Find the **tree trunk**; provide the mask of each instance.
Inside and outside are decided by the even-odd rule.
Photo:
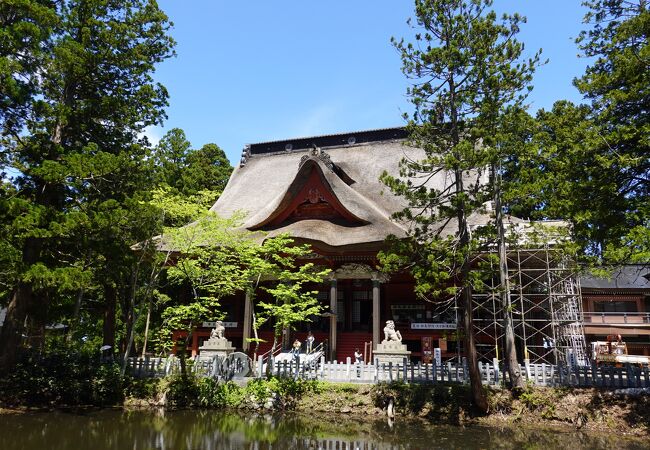
[[[503,313],[505,349],[504,359],[505,365],[509,375],[511,385],[510,386],[513,391],[523,390],[526,386],[520,370],[520,366],[518,361],[516,352],[510,288],[507,267],[507,254],[505,230],[503,220],[503,211],[501,203],[501,194],[498,168],[494,164],[492,168],[493,177],[495,212],[495,219],[498,236],[499,270],[501,304]]]
[[[473,404],[482,412],[486,414],[489,408],[486,395],[482,384],[481,375],[478,366],[478,358],[476,350],[473,322],[472,303],[472,290],[470,286],[465,286],[461,293],[465,334],[465,351],[470,377],[470,382]]]
[[[461,295],[463,309],[465,340],[465,352],[469,369],[472,397],[474,404],[481,412],[485,413],[489,410],[486,396],[483,389],[481,377],[478,365],[478,358],[475,345],[475,340],[473,323],[472,290],[468,283],[470,269],[470,262],[468,254],[464,255],[460,272],[460,281],[463,285]],[[460,201],[457,207],[458,232],[459,248],[464,252],[468,252],[470,243],[469,228],[467,222],[466,215],[465,202]],[[456,193],[461,196],[465,194],[462,176],[462,169],[456,168],[455,175]]]
[[[277,338],[277,334],[275,331],[272,345],[270,353],[268,358],[267,365],[266,375],[269,377],[273,374],[273,367],[275,363],[274,359],[274,355],[276,348],[278,339]]]
[[[79,325],[80,313],[84,295],[85,294],[85,290],[82,286],[78,291],[73,312],[73,316],[70,325],[69,329],[67,331],[66,341],[71,343],[74,332]],[[84,246],[88,249],[86,253],[86,257],[83,266],[84,271],[90,264],[91,252],[85,239],[84,241]]]
[[[32,285],[28,282],[20,281],[14,290],[8,306],[4,322],[0,334],[0,373],[8,371],[16,365],[19,349],[22,343],[22,339],[25,329],[25,320],[29,311],[35,307],[35,300]],[[23,263],[26,265],[31,265],[38,261],[41,251],[41,241],[34,238],[27,238],[23,247]]]
[[[111,346],[111,353],[114,353],[115,349],[116,322],[115,318],[116,314],[117,294],[116,289],[113,285],[109,284],[104,286],[104,299],[105,303],[103,327],[103,345],[107,345]]]
[[[22,343],[22,336],[24,332],[24,326],[27,315],[27,311],[31,306],[33,302],[33,293],[30,284],[21,282],[14,291],[10,302],[8,306],[4,323],[1,329],[0,338],[0,373],[9,371],[16,363],[18,356],[18,351]]]
[[[130,309],[126,317],[126,333],[123,346],[122,352],[123,356],[122,367],[122,374],[124,374],[126,370],[127,361],[132,349],[135,335],[135,311],[132,309]]]
[[[190,325],[189,330],[185,338],[180,340],[182,344],[180,348],[177,347],[178,351],[177,352],[179,359],[182,379],[187,379],[187,368],[186,359],[187,347],[192,338],[193,332],[192,333],[193,328],[193,324],[191,322]],[[178,340],[177,343],[178,346]]]
[[[150,324],[150,319],[152,306],[151,299],[149,299],[147,310],[147,315],[146,319],[144,335],[144,339],[141,356],[144,358],[146,353],[148,337]]]
[[[80,312],[84,294],[84,289],[80,288],[78,291],[75,302],[75,305],[71,322],[66,334],[66,342],[70,343],[72,340],[73,334],[77,327],[79,323]]]

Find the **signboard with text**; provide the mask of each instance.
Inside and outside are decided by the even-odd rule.
[[[237,328],[238,324],[238,322],[222,322],[224,328]],[[202,323],[202,327],[207,328],[212,328],[216,327],[216,322],[214,321],[207,321]]]
[[[414,330],[454,330],[458,327],[456,323],[411,323],[411,329]]]

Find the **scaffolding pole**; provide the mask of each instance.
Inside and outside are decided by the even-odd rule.
[[[518,358],[521,362],[578,365],[588,364],[582,317],[582,306],[579,283],[572,267],[558,252],[548,248],[514,250],[507,252],[507,263],[512,302],[515,338]],[[497,272],[486,275],[484,289],[476,290],[473,300],[474,328],[479,358],[485,361],[503,358],[504,335],[503,312],[501,302],[495,301],[501,290]],[[491,262],[495,255],[487,253],[477,257],[475,263],[493,267]]]

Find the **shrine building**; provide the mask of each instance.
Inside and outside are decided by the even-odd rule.
[[[404,145],[407,134],[403,127],[375,130],[260,143],[247,145],[224,191],[211,210],[224,218],[243,211],[246,215],[242,227],[251,231],[262,230],[270,236],[288,232],[296,242],[310,244],[314,252],[309,261],[332,269],[331,279],[324,285],[314,287],[326,313],[303,326],[290,337],[303,341],[308,331],[312,331],[317,342],[327,342],[329,359],[344,360],[359,348],[369,360],[370,349],[383,339],[382,331],[387,319],[394,321],[414,359],[422,358],[422,348],[440,348],[444,358],[457,355],[457,308],[437,309],[436,305],[416,298],[413,278],[408,274],[385,275],[376,269],[378,252],[385,248],[385,238],[390,235],[401,237],[406,235],[407,225],[396,222],[390,217],[407,206],[406,200],[393,194],[380,180],[381,173],[397,174],[402,158],[417,160],[424,158],[424,151]],[[250,352],[248,340],[251,336],[251,301],[243,294],[222,302],[227,336],[237,348]],[[193,354],[209,335],[211,324],[207,322],[194,333]],[[440,172],[427,182],[427,186],[443,189],[452,182],[452,177]],[[259,335],[268,342],[261,346],[260,353],[270,348],[272,329],[261,328]],[[474,215],[469,218],[470,228],[485,223],[486,216]]]

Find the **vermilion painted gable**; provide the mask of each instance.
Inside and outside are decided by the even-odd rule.
[[[304,183],[298,190],[289,203],[283,202],[286,206],[280,210],[276,210],[268,219],[257,225],[254,229],[258,229],[268,226],[277,226],[284,223],[310,219],[323,220],[341,222],[348,225],[362,225],[368,223],[350,212],[342,205],[318,169],[316,164],[312,164],[309,173]]]

